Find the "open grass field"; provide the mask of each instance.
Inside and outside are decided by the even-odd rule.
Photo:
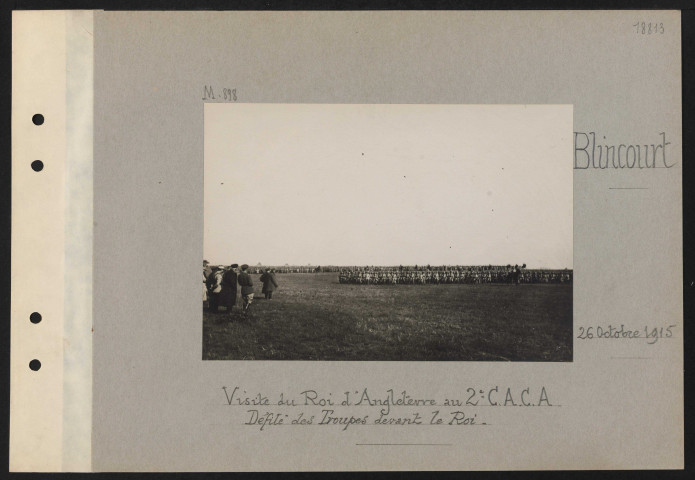
[[[257,275],[252,275],[257,292],[248,314],[242,314],[240,297],[231,313],[223,310],[215,315],[205,311],[203,315],[203,360],[270,360],[473,361],[572,361],[572,286],[547,284],[507,285],[340,285],[336,273],[277,274],[279,287],[271,300],[264,300]]]

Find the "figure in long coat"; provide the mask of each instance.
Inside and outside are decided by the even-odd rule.
[[[263,283],[262,292],[265,296],[265,299],[272,299],[272,295],[274,290],[278,287],[277,281],[275,275],[273,271],[267,269],[260,278],[261,282]]]
[[[237,272],[238,264],[234,264],[225,270],[222,279],[222,289],[219,300],[219,304],[225,307],[229,312],[236,305],[237,293]]]
[[[248,265],[245,264],[241,266],[241,271],[238,275],[237,279],[238,283],[241,287],[241,294],[243,303],[242,310],[243,312],[247,312],[253,300],[254,295],[253,286],[253,282],[250,275],[248,273]]]
[[[215,267],[210,275],[208,275],[207,282],[208,291],[209,297],[209,308],[211,312],[216,313],[218,310],[220,295],[222,291],[222,285],[223,271],[221,268]]]
[[[202,289],[203,297],[203,304],[204,308],[207,307],[208,297],[207,291],[207,287],[206,282],[207,284],[207,279],[205,275],[205,272],[203,272],[203,291]]]

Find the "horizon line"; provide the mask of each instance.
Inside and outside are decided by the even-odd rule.
[[[325,267],[399,267],[397,266],[410,267],[414,266],[423,267],[427,266],[434,267],[456,267],[460,266],[467,267],[474,267],[495,266],[502,267],[523,265],[523,263],[507,264],[488,263],[468,264],[461,263],[455,264],[412,263],[390,264],[344,263],[340,264],[328,263],[307,264],[273,263],[266,263],[259,262],[255,263],[245,263],[250,267]],[[560,267],[548,266],[527,266],[526,269],[545,269],[552,270],[573,269],[573,267],[564,266]],[[236,263],[240,265],[245,264],[240,262],[209,262],[210,265],[229,265]]]

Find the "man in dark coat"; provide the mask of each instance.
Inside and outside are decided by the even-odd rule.
[[[217,313],[219,304],[219,296],[221,292],[222,288],[222,272],[219,267],[213,267],[212,272],[208,275],[206,285],[207,283],[209,302],[209,310],[213,313]]]
[[[266,269],[265,273],[259,278],[263,284],[262,293],[264,293],[266,299],[272,299],[273,292],[278,286],[275,276],[274,271]]]
[[[228,312],[236,305],[237,291],[237,272],[238,264],[233,264],[226,269],[223,275],[223,288],[220,297],[220,305],[225,306]]]
[[[253,286],[253,282],[248,272],[248,265],[245,264],[241,266],[241,271],[238,275],[238,283],[241,287],[241,292],[243,303],[243,312],[247,312],[253,300],[254,295]]]

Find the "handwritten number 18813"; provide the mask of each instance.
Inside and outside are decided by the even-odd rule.
[[[664,34],[665,30],[662,22],[659,23],[655,22],[638,22],[632,25],[632,27],[635,28],[635,33],[643,35]]]

